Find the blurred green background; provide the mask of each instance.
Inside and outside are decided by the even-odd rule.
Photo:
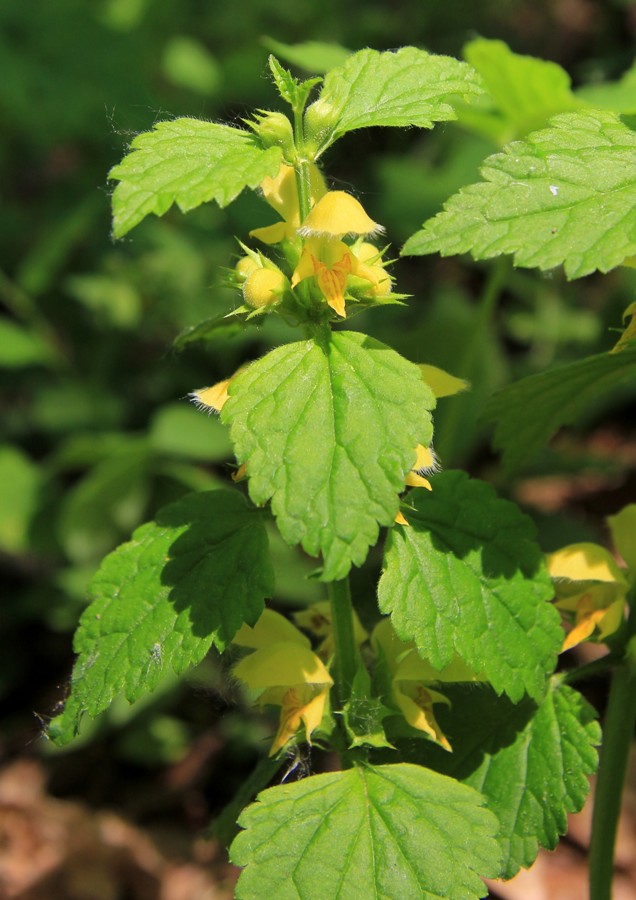
[[[167,117],[190,115],[239,123],[252,107],[279,108],[265,65],[271,49],[291,65],[296,44],[311,40],[354,51],[367,46],[383,50],[409,44],[460,57],[465,43],[477,36],[505,39],[515,51],[553,59],[567,68],[576,86],[616,78],[633,63],[636,7],[625,0],[495,0],[450,2],[343,3],[248,0],[240,4],[160,0],[5,0],[0,6],[1,211],[0,216],[0,376],[3,434],[0,449],[0,553],[4,576],[0,644],[0,700],[4,706],[0,758],[44,754],[55,791],[128,807],[131,787],[143,814],[187,813],[174,797],[152,806],[156,772],[181,760],[210,729],[219,735],[224,785],[205,789],[206,801],[190,821],[198,828],[231,796],[232,787],[265,745],[261,720],[242,721],[214,660],[195,673],[195,689],[168,677],[159,694],[132,709],[118,704],[102,721],[88,726],[76,747],[55,754],[37,736],[63,700],[72,664],[72,632],[85,604],[85,586],[101,558],[165,503],[185,493],[228,481],[231,450],[221,425],[186,403],[188,391],[213,383],[292,334],[272,317],[260,328],[175,351],[172,342],[183,329],[234,307],[237,298],[223,285],[221,267],[233,265],[239,239],[269,218],[260,198],[244,195],[228,211],[205,206],[184,217],[177,211],[145,221],[121,243],[110,240],[108,170],[120,160],[131,137]],[[503,265],[501,298],[487,333],[466,359],[466,346],[479,318],[478,301],[493,268],[463,260],[427,258],[396,263],[397,289],[414,295],[406,308],[368,312],[354,321],[416,361],[435,363],[461,375],[468,364],[474,388],[451,417],[441,403],[436,446],[445,465],[462,464],[523,500],[530,476],[595,477],[598,490],[550,512],[534,506],[545,546],[593,532],[616,491],[634,490],[629,453],[619,452],[634,394],[617,398],[614,408],[593,410],[566,447],[548,452],[518,481],[502,481],[478,418],[488,395],[514,378],[612,346],[622,311],[633,298],[634,277],[630,272],[568,284],[558,272],[542,276]],[[430,132],[371,130],[349,135],[325,159],[330,184],[356,192],[373,218],[383,223],[395,251],[459,186],[476,179],[480,162],[498,146],[452,123]],[[316,584],[302,579],[312,564],[274,539],[279,604],[303,604],[322,596]],[[371,599],[379,561],[354,575],[360,600]],[[609,448],[591,440],[600,424],[616,436]]]

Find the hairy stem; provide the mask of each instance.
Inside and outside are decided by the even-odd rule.
[[[354,637],[353,612],[348,579],[328,583],[328,587],[334,642],[335,656],[334,667],[335,689],[338,700],[341,707],[347,702],[350,696],[356,671],[357,650]]]
[[[295,165],[296,181],[299,205],[300,221],[302,225],[310,210],[310,184],[309,163],[305,156],[305,145],[303,119],[304,104],[301,106],[294,107],[294,136],[298,157]]]
[[[595,792],[590,850],[590,900],[611,900],[612,889],[614,848],[618,821],[621,805],[621,798],[629,751],[633,735],[636,716],[636,673],[629,663],[617,669],[612,679],[604,725],[604,733]]]

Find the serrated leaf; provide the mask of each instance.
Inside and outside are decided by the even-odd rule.
[[[513,254],[516,266],[548,269],[563,264],[568,278],[582,277],[596,270],[607,272],[636,252],[636,134],[611,113],[594,110],[556,115],[550,127],[511,144],[486,160],[481,171],[485,181],[463,188],[446,203],[444,209],[406,242],[402,255],[420,255],[436,252],[446,255],[470,252],[475,259],[485,259],[508,253]]]
[[[104,710],[121,690],[131,703],[156,687],[166,666],[179,674],[201,661],[213,643],[222,652],[244,621],[253,626],[264,608],[263,599],[273,591],[273,575],[267,551],[267,538],[261,513],[251,508],[238,492],[222,490],[190,495],[160,510],[155,520],[138,528],[129,542],[107,556],[88,588],[93,601],[83,614],[75,639],[75,649],[79,656],[72,677],[71,694],[62,717],[54,722],[50,735],[60,743],[67,743],[74,735],[80,715],[85,711],[94,717]]]
[[[417,366],[402,358],[387,346],[360,333],[338,332],[276,348],[232,380],[229,399],[222,410],[222,420],[229,424],[238,461],[247,464],[250,497],[259,506],[271,499],[280,532],[289,545],[300,543],[310,555],[324,554],[323,580],[329,581],[344,578],[352,565],[361,565],[370,546],[378,540],[379,525],[391,525],[398,510],[398,494],[404,487],[404,478],[414,463],[416,444],[429,444],[433,428],[429,411],[436,403]]]
[[[330,113],[329,135],[324,141],[322,149],[347,132],[364,127],[381,126],[432,128],[435,122],[452,120],[457,117],[453,102],[459,99],[477,95],[483,92],[480,79],[470,66],[451,57],[431,54],[413,47],[405,47],[395,52],[380,52],[369,49],[362,50],[349,57],[344,64],[327,73],[318,102],[323,110]]]
[[[414,751],[409,757],[470,785],[484,795],[489,809],[496,814],[500,822],[498,838],[502,851],[502,878],[511,878],[520,868],[530,866],[541,846],[552,850],[567,827],[567,814],[581,809],[589,791],[588,777],[595,771],[598,761],[597,746],[602,738],[595,711],[577,691],[556,682],[538,706],[527,698],[515,707],[505,698],[497,698],[487,688],[448,688],[446,692],[452,702],[452,709],[440,709],[440,723],[452,741],[455,752],[448,755],[430,743],[411,744]]]
[[[385,554],[385,568],[379,584],[379,609],[391,615],[395,630],[402,640],[414,640],[421,655],[438,670],[450,663],[455,651],[475,673],[484,676],[499,693],[505,692],[513,700],[519,700],[525,692],[536,698],[544,692],[546,674],[552,672],[563,639],[558,614],[547,601],[553,598],[553,590],[538,546],[534,541],[534,524],[511,502],[498,498],[489,484],[468,478],[464,472],[446,472],[435,477],[432,492],[417,490],[408,495],[414,509],[407,513],[409,527],[396,527],[389,532]]]
[[[633,382],[636,375],[636,347],[628,346],[619,353],[604,353],[582,359],[520,380],[493,395],[485,411],[485,417],[496,423],[494,441],[495,446],[503,451],[503,461],[508,470],[520,467],[542,449],[560,426],[574,422],[577,417],[606,393],[624,383]]]
[[[492,101],[491,105],[486,104],[460,110],[460,121],[482,134],[495,137],[501,144],[522,136],[535,129],[543,126],[553,115],[575,109],[583,105],[572,92],[569,74],[554,62],[514,53],[503,41],[478,38],[468,43],[464,48],[463,54],[467,62],[473,66],[482,78]]]
[[[266,896],[286,900],[375,897],[415,897],[427,900],[455,897],[466,899],[485,896],[486,889],[478,876],[487,876],[497,870],[498,850],[492,836],[497,827],[495,817],[481,807],[482,799],[475,791],[441,775],[413,765],[401,764],[374,767],[366,766],[335,773],[312,776],[294,784],[282,785],[264,791],[238,820],[244,830],[232,843],[231,858],[235,864],[246,867],[238,882],[236,895],[239,900],[259,900]]]
[[[113,232],[115,237],[122,237],[150,213],[161,216],[175,203],[184,213],[207,201],[215,201],[222,207],[228,205],[246,187],[255,189],[265,176],[273,176],[278,172],[282,157],[280,147],[262,149],[252,134],[229,126],[190,118],[182,118],[158,123],[151,132],[140,134],[131,142],[129,154],[109,172],[109,178],[120,181],[113,194]]]

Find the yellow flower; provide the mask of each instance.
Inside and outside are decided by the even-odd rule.
[[[453,395],[468,388],[469,383],[454,376],[435,366],[420,363],[423,378],[431,389],[436,399]],[[406,476],[405,486],[414,487],[422,487],[432,492],[432,485],[426,476],[434,473],[440,470],[440,466],[433,450],[418,443],[415,449],[416,457],[415,465]],[[395,517],[395,523],[408,526],[410,524],[400,510]]]
[[[231,382],[246,366],[242,366],[232,376],[217,383],[212,386],[195,390],[188,395],[189,399],[193,402],[198,409],[213,413],[220,413],[223,407],[229,398],[228,388]]]
[[[306,739],[310,743],[312,733],[318,728],[323,718],[327,700],[333,681],[323,663],[311,649],[309,640],[282,616],[266,609],[253,628],[243,625],[232,642],[255,650],[234,667],[233,674],[257,695],[259,705],[281,705],[280,724],[268,755],[275,755],[296,733],[304,724]]]
[[[313,604],[304,610],[293,614],[296,625],[309,631],[318,637],[322,636],[323,640],[317,651],[323,659],[329,659],[334,651],[334,644],[330,601],[320,601]],[[358,616],[354,609],[353,615],[354,639],[358,647],[369,637],[361,624]]]
[[[267,244],[276,244],[285,239],[295,240],[300,223],[299,205],[295,171],[293,167],[283,164],[275,178],[266,177],[261,183],[260,187],[264,198],[282,217],[283,221],[261,228],[250,231],[250,235]],[[317,202],[326,192],[326,187],[321,174],[317,166],[311,163],[309,167],[310,187],[310,202]]]
[[[377,655],[387,667],[391,680],[392,699],[410,726],[425,733],[446,750],[451,751],[451,746],[438,724],[433,711],[434,704],[441,703],[450,706],[449,699],[429,685],[441,682],[473,682],[481,680],[457,657],[441,671],[436,670],[420,656],[414,644],[402,642],[395,633],[390,621],[387,617],[374,628],[371,640]]]
[[[626,595],[629,585],[624,573],[606,549],[593,543],[580,543],[568,546],[548,556],[548,570],[555,582],[556,607],[563,611],[573,626],[565,638],[562,651],[568,650],[589,638],[597,631],[599,640],[604,640],[618,629],[623,620]]]
[[[325,194],[315,205],[298,231],[306,239],[300,259],[292,277],[292,288],[305,279],[313,276],[328,304],[339,316],[346,317],[345,294],[348,276],[352,275],[366,279],[373,287],[377,282],[377,276],[371,273],[371,268],[359,259],[350,247],[341,239],[346,235],[360,235],[380,231],[380,226],[373,222],[356,199],[342,191],[333,191]]]

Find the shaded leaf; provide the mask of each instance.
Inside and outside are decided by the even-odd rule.
[[[520,380],[493,395],[486,409],[485,416],[495,423],[494,445],[502,450],[504,463],[508,469],[518,468],[532,459],[535,454],[545,446],[550,438],[560,426],[571,423],[607,392],[624,383],[632,383],[636,375],[636,347],[627,347],[619,353],[604,353],[589,357]]]
[[[470,785],[484,795],[489,809],[497,815],[500,823],[498,838],[502,851],[501,878],[510,878],[521,868],[532,864],[540,847],[553,849],[567,828],[567,814],[581,810],[589,791],[589,777],[597,768],[598,756],[595,748],[602,738],[595,711],[580,694],[555,680],[539,706],[527,698],[515,707],[505,698],[497,698],[488,688],[447,688],[453,708],[440,710],[439,716],[445,732],[450,735],[455,752],[451,755],[428,743],[412,743],[406,757],[433,768]]]
[[[254,624],[264,608],[263,599],[273,591],[273,579],[262,515],[248,505],[240,493],[222,490],[190,495],[160,511],[155,520],[138,528],[130,541],[108,555],[88,588],[93,601],[83,614],[75,639],[75,649],[79,656],[72,676],[71,693],[62,716],[51,723],[50,736],[59,743],[67,743],[74,736],[82,712],[95,716],[104,710],[121,690],[131,703],[155,688],[167,666],[179,674],[201,661],[213,643],[222,652],[243,623]]]
[[[552,673],[563,638],[558,615],[549,603],[554,593],[539,547],[534,541],[535,526],[513,503],[498,498],[487,483],[469,479],[464,472],[448,472],[435,476],[432,492],[418,489],[407,497],[414,509],[407,512],[409,527],[396,527],[388,534],[384,570],[379,586],[379,602],[382,612],[391,613],[395,632],[405,641],[414,640],[422,657],[439,670],[451,662],[455,651],[476,674],[484,676],[497,691],[519,701],[525,692],[536,698],[544,692],[546,674]]]

